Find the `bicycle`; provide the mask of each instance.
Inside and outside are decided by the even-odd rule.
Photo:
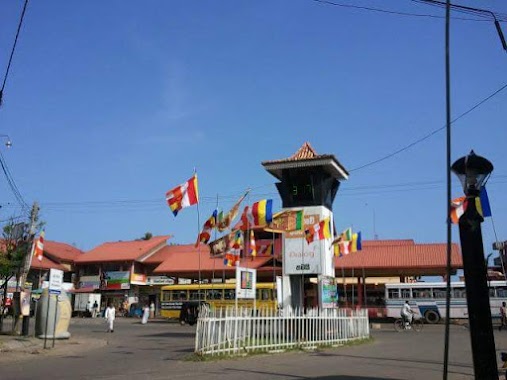
[[[423,326],[423,321],[419,318],[417,318],[413,317],[412,322],[408,324],[408,327],[402,318],[399,318],[395,320],[394,325],[395,331],[400,332],[402,331],[413,330],[416,332],[420,332],[422,330]]]

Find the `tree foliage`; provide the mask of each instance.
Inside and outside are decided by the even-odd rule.
[[[19,228],[12,222],[11,222],[3,227],[2,236],[2,240],[0,243],[0,285],[7,286],[7,281],[16,275],[21,265],[23,258],[27,251],[27,242],[23,241],[23,236],[19,236]]]

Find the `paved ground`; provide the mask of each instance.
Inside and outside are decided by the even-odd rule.
[[[390,325],[382,325],[381,330],[372,330],[374,342],[309,353],[293,352],[216,361],[196,362],[187,360],[193,351],[195,328],[162,321],[153,321],[146,325],[139,324],[138,320],[118,319],[114,334],[105,333],[105,323],[100,319],[73,319],[70,330],[73,335],[69,341],[57,341],[54,349],[45,350],[41,348],[42,341],[31,339],[24,342],[27,346],[0,353],[0,379],[109,379],[204,379],[208,380],[293,379],[381,380],[386,379],[442,379],[444,326],[425,326],[421,333],[410,332],[396,333]],[[473,379],[469,332],[465,327],[451,325],[451,339],[449,379]],[[495,332],[497,351],[507,351],[507,331]]]

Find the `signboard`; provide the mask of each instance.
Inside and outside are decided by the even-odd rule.
[[[256,291],[256,270],[254,269],[240,267],[236,267],[236,295],[237,299],[255,299]]]
[[[286,232],[283,236],[283,271],[284,275],[304,274],[317,274],[330,275],[334,274],[333,259],[333,253],[331,248],[331,244],[333,236],[329,239],[318,240],[308,244],[305,238],[305,231],[296,231]],[[331,218],[332,224],[332,212],[328,209],[322,206],[312,206],[310,207],[304,207],[304,230],[309,227],[318,223],[326,218]]]
[[[79,288],[86,288],[99,289],[100,287],[100,276],[96,275],[97,276],[81,276],[79,280]]]
[[[174,284],[174,279],[167,276],[147,276],[146,284],[151,286],[158,285],[170,285]]]
[[[105,290],[123,290],[130,289],[130,271],[111,271],[109,272],[103,272],[100,279],[100,289]]]
[[[49,277],[49,292],[52,294],[60,294],[61,292],[63,281],[63,271],[61,270],[51,268],[50,270]]]
[[[338,295],[336,279],[330,276],[318,276],[319,290],[319,303],[321,308],[333,308],[337,306],[338,299]]]
[[[140,274],[132,273],[130,278],[130,282],[131,284],[142,285],[146,285],[147,281],[147,276],[144,274]]]

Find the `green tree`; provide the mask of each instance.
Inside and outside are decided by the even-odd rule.
[[[19,273],[23,258],[27,251],[27,242],[22,239],[25,235],[26,224],[15,224],[12,219],[8,224],[3,227],[2,236],[2,240],[0,243],[0,293],[2,296],[2,302],[0,308],[0,332],[2,332],[4,311],[4,301],[7,296],[7,291],[8,281],[19,275]]]
[[[146,232],[144,236],[140,239],[145,240],[150,240],[153,236],[154,235],[150,232]]]

